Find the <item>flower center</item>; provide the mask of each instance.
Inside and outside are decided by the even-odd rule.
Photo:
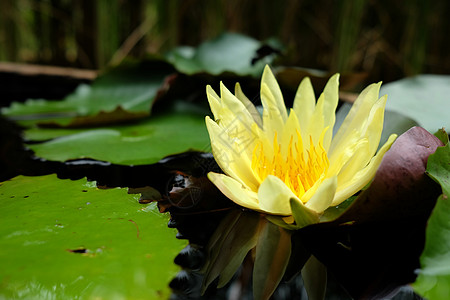
[[[253,151],[252,160],[252,168],[262,182],[268,175],[273,175],[279,178],[292,190],[295,195],[301,199],[305,192],[313,186],[317,180],[322,179],[329,166],[329,161],[325,150],[322,145],[322,141],[319,141],[318,145],[314,145],[311,136],[309,150],[304,150],[302,139],[300,134],[297,130],[297,142],[293,142],[294,138],[292,135],[287,149],[281,149],[286,146],[279,144],[277,138],[277,134],[275,134],[273,145],[273,155],[267,156],[262,142],[257,143]]]

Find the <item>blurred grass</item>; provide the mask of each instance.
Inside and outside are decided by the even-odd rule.
[[[281,63],[338,72],[368,72],[370,80],[381,80],[388,81],[420,73],[450,73],[450,58],[447,53],[450,42],[447,38],[450,19],[446,17],[450,9],[450,2],[442,0],[428,1],[414,0],[406,2],[398,0],[356,0],[352,1],[302,0],[265,1],[249,0],[137,0],[133,1],[113,0],[1,0],[0,8],[0,60],[35,63],[98,69],[111,64],[116,64],[129,55],[140,58],[149,53],[161,53],[178,45],[195,45],[226,30],[243,33],[262,40],[272,37],[278,38],[286,47]]]

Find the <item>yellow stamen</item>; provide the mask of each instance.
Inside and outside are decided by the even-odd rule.
[[[281,151],[285,145],[278,144],[277,134],[275,133],[273,144],[273,157],[266,157],[262,141],[257,143],[253,151],[251,167],[262,182],[268,175],[273,175],[283,180],[288,187],[292,190],[295,195],[301,199],[305,192],[313,186],[326,172],[329,166],[329,161],[325,150],[322,145],[324,133],[316,146],[310,136],[310,142],[309,149],[304,151],[301,135],[297,130],[296,135],[298,141],[294,142],[294,135],[291,136],[287,151]],[[284,158],[282,153],[286,153]]]

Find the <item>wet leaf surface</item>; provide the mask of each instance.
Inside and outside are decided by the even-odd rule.
[[[153,101],[165,77],[175,71],[169,64],[159,61],[144,61],[142,62],[129,62],[118,67],[107,71],[101,75],[90,85],[82,84],[71,94],[61,101],[50,101],[42,99],[36,100],[28,100],[23,103],[14,103],[8,108],[2,109],[2,113],[17,120],[30,120],[38,121],[41,125],[52,126],[75,127],[97,126],[97,125],[139,118],[149,115]]]
[[[185,246],[184,242],[174,239],[175,232],[167,227],[168,216],[159,213],[155,204],[143,205],[138,203],[136,196],[127,194],[125,189],[97,190],[94,184],[84,180],[74,181],[57,179],[55,175],[37,177],[17,177],[0,185],[1,200],[0,207],[0,259],[2,267],[0,271],[0,297],[20,299],[40,298],[69,299],[115,298],[152,299],[167,299],[169,292],[167,285],[168,281],[179,269],[172,263],[174,256]]]
[[[106,161],[117,164],[141,165],[154,163],[167,156],[190,151],[209,151],[209,139],[204,122],[204,113],[190,112],[186,109],[176,107],[169,111],[157,114],[147,119],[134,124],[115,126],[79,131],[73,134],[66,135],[43,143],[33,144],[29,146],[38,156],[49,160],[60,161],[83,158],[89,158]],[[48,138],[58,133],[54,130],[47,131],[33,129],[27,132],[27,138],[42,139]],[[71,131],[63,130],[64,135]]]
[[[418,75],[418,76],[407,78],[383,85],[380,92],[381,95],[388,94],[388,100],[385,108],[399,113],[417,121],[420,125],[430,132],[434,132],[443,127],[450,128],[450,125],[448,113],[450,112],[450,101],[448,97],[450,93],[450,76],[442,75]]]
[[[230,72],[242,75],[251,75],[259,77],[265,65],[271,62],[275,56],[279,53],[279,50],[273,48],[259,41],[249,37],[235,33],[224,33],[216,38],[203,43],[196,48],[190,47],[179,47],[172,50],[166,54],[167,60],[173,64],[181,73],[190,74],[201,73],[203,72],[216,75],[226,72]]]
[[[415,290],[428,299],[446,299],[450,293],[450,238],[449,234],[450,230],[450,226],[449,222],[450,216],[450,144],[447,143],[445,147],[439,148],[428,160],[427,172],[441,185],[443,194],[440,196],[428,222],[425,249],[421,257],[421,267],[417,280],[413,286]]]

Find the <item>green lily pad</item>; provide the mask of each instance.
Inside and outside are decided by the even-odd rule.
[[[26,177],[20,176],[0,184],[0,266],[0,298],[15,299],[167,299],[170,292],[167,285],[178,269],[172,262],[174,257],[184,247],[185,242],[175,239],[175,230],[167,228],[168,216],[159,213],[154,204],[143,205],[138,203],[135,195],[128,195],[125,189],[98,190],[94,184],[83,179],[75,181],[57,179],[55,175],[38,177]]]
[[[435,153],[429,157],[427,168],[427,172],[442,186],[443,193],[439,198],[433,211],[428,221],[425,248],[420,258],[421,266],[417,280],[413,285],[415,291],[430,300],[437,299],[447,299],[450,294],[450,216],[450,144],[448,144],[444,147],[438,148]]]
[[[167,156],[185,152],[190,150],[205,151],[210,151],[210,143],[204,120],[204,114],[195,112],[187,112],[185,108],[176,109],[160,114],[134,124],[88,130],[83,131],[57,138],[44,143],[30,145],[29,147],[34,150],[37,156],[50,160],[61,161],[80,158],[91,158],[119,164],[152,164]],[[57,133],[52,129],[46,137],[45,130],[27,131],[26,137],[35,139],[44,138]],[[62,132],[68,133],[67,129]]]
[[[76,91],[61,101],[50,101],[41,99],[35,100],[28,100],[24,103],[14,103],[8,108],[2,109],[2,113],[16,120],[37,120],[44,124],[56,126],[58,125],[75,127],[82,126],[103,124],[140,118],[149,114],[154,99],[165,77],[175,71],[170,65],[159,61],[146,61],[138,63],[129,62],[114,69],[109,70],[99,77],[90,85],[83,84],[78,87]]]
[[[170,51],[166,55],[166,59],[170,62],[181,72],[187,74],[192,74],[204,72],[217,75],[226,72],[232,72],[241,75],[245,75],[260,76],[265,65],[269,63],[274,59],[273,54],[269,54],[253,63],[253,60],[258,58],[258,50],[264,45],[262,42],[246,36],[234,33],[224,33],[216,38],[202,43],[199,47],[195,48],[185,46],[176,48]]]
[[[379,95],[388,94],[388,100],[386,106],[387,109],[405,115],[416,121],[423,127],[430,132],[434,132],[443,127],[450,128],[449,114],[450,110],[450,100],[448,96],[450,93],[450,76],[438,75],[421,75],[404,79],[383,85]]]

